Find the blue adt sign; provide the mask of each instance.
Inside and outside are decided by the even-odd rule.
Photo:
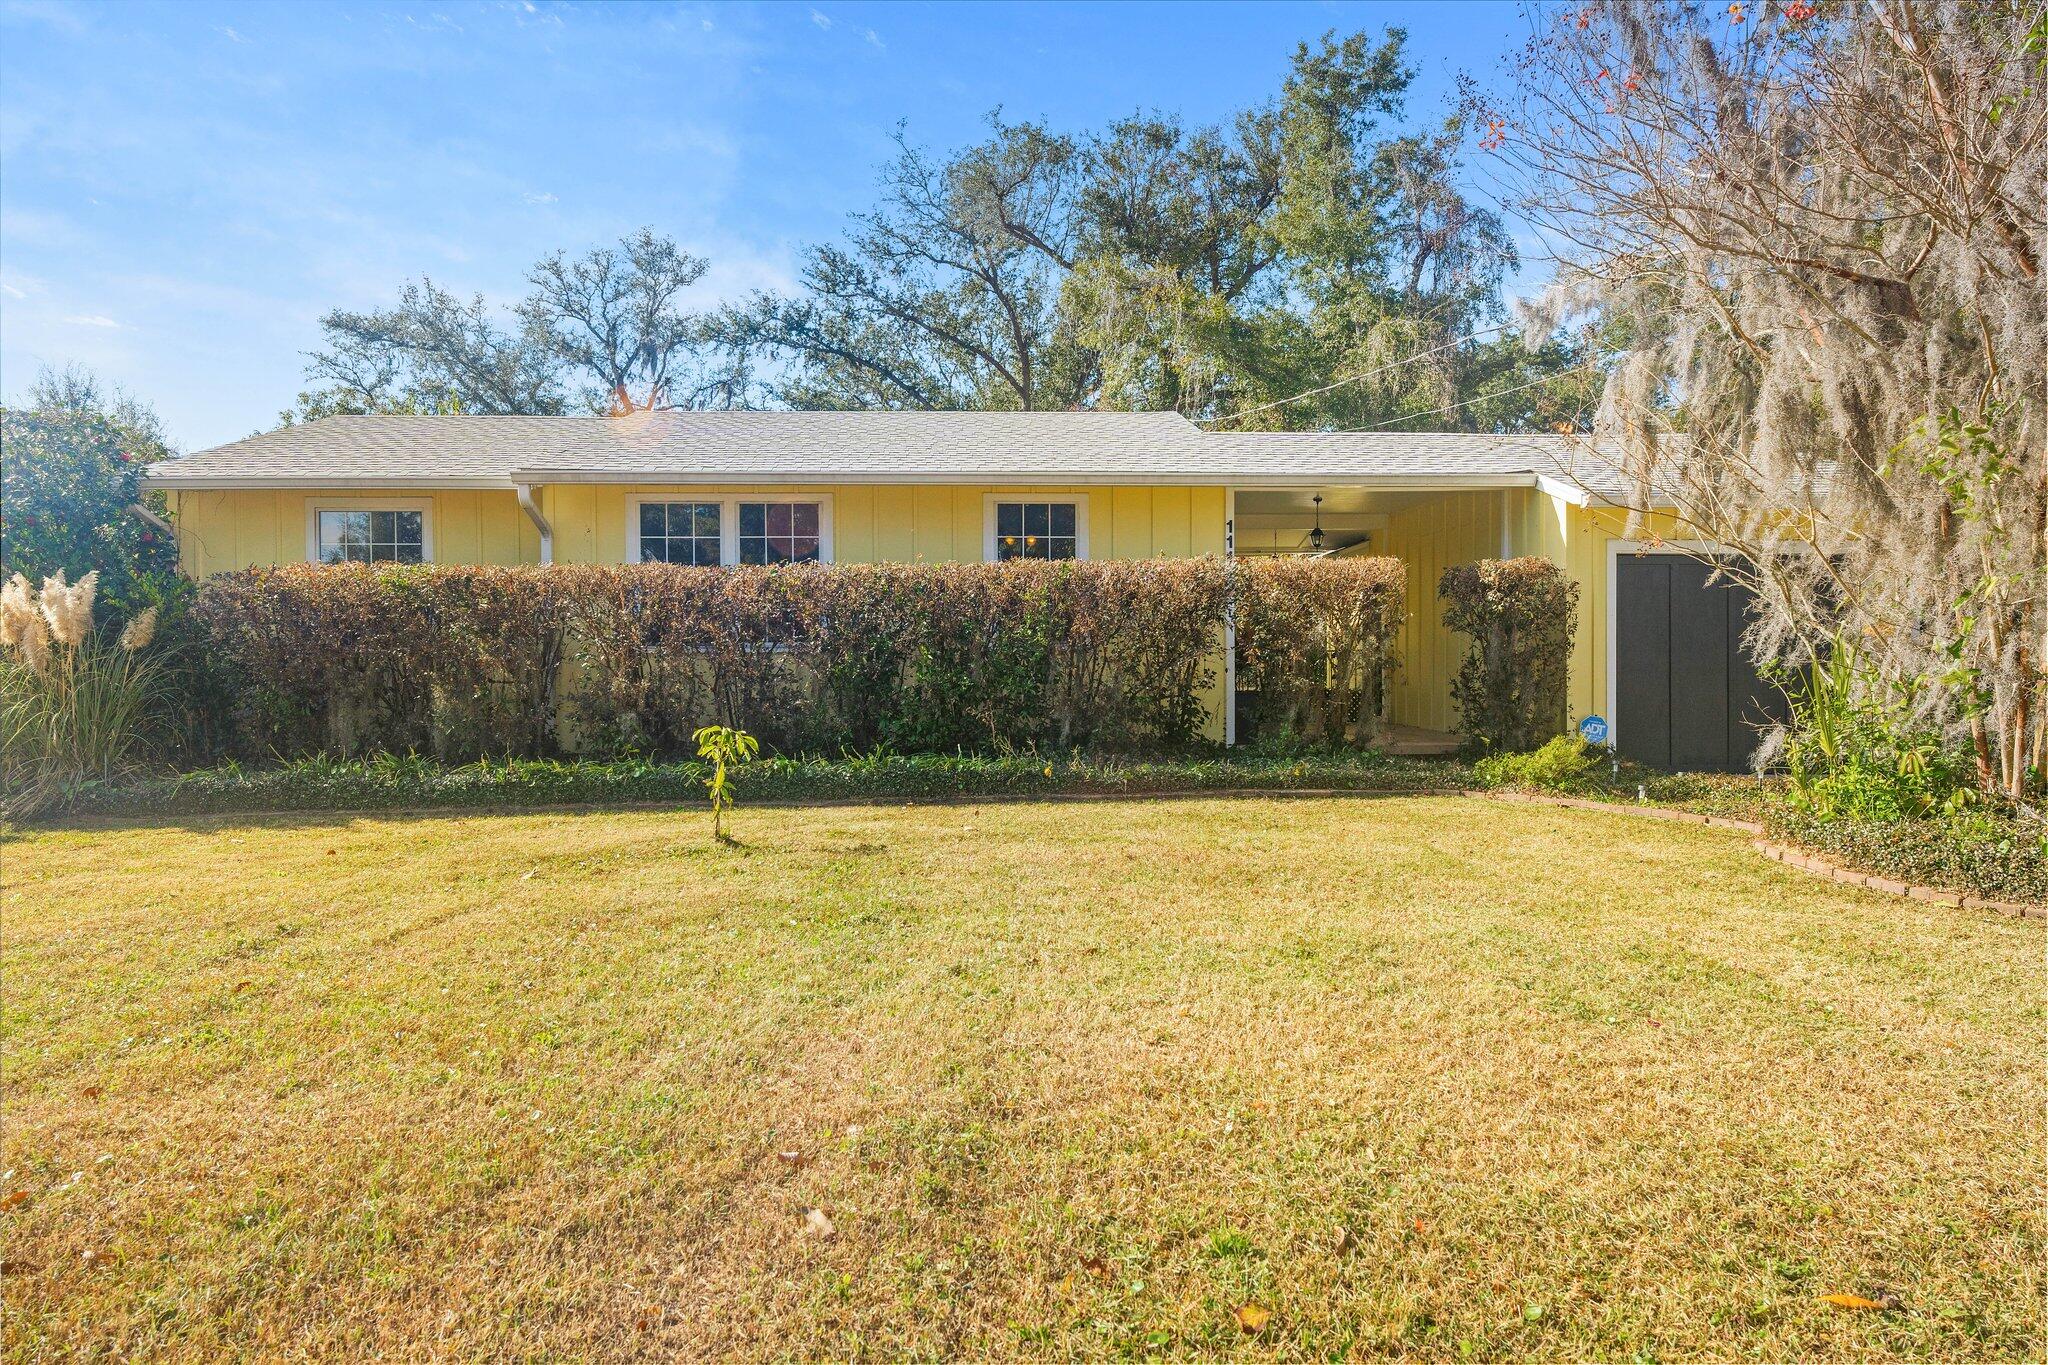
[[[1598,715],[1588,715],[1579,723],[1578,732],[1588,743],[1598,745],[1607,743],[1609,728],[1604,718]]]

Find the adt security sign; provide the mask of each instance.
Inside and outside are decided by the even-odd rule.
[[[1582,738],[1590,744],[1599,745],[1604,744],[1608,741],[1609,727],[1604,718],[1598,715],[1588,715],[1578,724],[1578,731]]]

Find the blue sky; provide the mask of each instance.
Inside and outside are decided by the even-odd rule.
[[[0,0],[0,393],[17,394],[41,366],[81,362],[155,406],[180,447],[197,449],[268,427],[303,386],[303,360],[329,307],[376,307],[421,273],[460,293],[515,300],[530,262],[555,247],[579,250],[649,224],[711,260],[703,302],[789,282],[802,245],[837,234],[849,211],[866,206],[898,121],[920,142],[945,147],[973,137],[990,108],[1080,129],[1144,106],[1211,121],[1277,90],[1295,43],[1329,30],[1406,26],[1419,70],[1417,115],[1440,110],[1460,69],[1486,76],[1528,26],[1514,3],[1173,5],[657,4],[150,4]]]

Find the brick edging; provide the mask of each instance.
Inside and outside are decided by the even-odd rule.
[[[2048,920],[2048,905],[1996,900],[1954,890],[1904,882],[1874,874],[1861,872],[1814,853],[1764,838],[1752,840],[1755,848],[1766,857],[1789,866],[1798,867],[1836,881],[1922,901],[1990,911],[2009,916]]]
[[[2048,920],[2048,905],[1997,900],[1939,887],[1909,883],[1871,873],[1862,872],[1807,850],[1769,840],[1767,827],[1758,822],[1673,809],[1513,791],[1479,789],[1466,791],[1467,795],[1502,801],[1611,811],[1664,820],[1737,830],[1754,836],[1751,846],[1771,860],[1830,878],[1835,881],[1926,902],[1990,911],[2010,916]]]

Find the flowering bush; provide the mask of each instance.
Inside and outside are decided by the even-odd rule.
[[[1559,566],[1539,556],[1504,560],[1483,560],[1446,569],[1439,584],[1444,626],[1472,637],[1468,652],[1452,682],[1452,698],[1469,744],[1483,752],[1516,752],[1536,748],[1562,729],[1567,719],[1569,660],[1575,634],[1579,587]]]
[[[146,656],[157,627],[157,610],[150,606],[131,618],[111,646],[95,633],[93,614],[99,574],[92,570],[72,584],[61,571],[45,579],[39,592],[18,572],[0,590],[0,788],[0,813],[12,816],[36,810],[79,783],[119,776],[140,754],[163,680],[155,659]]]

